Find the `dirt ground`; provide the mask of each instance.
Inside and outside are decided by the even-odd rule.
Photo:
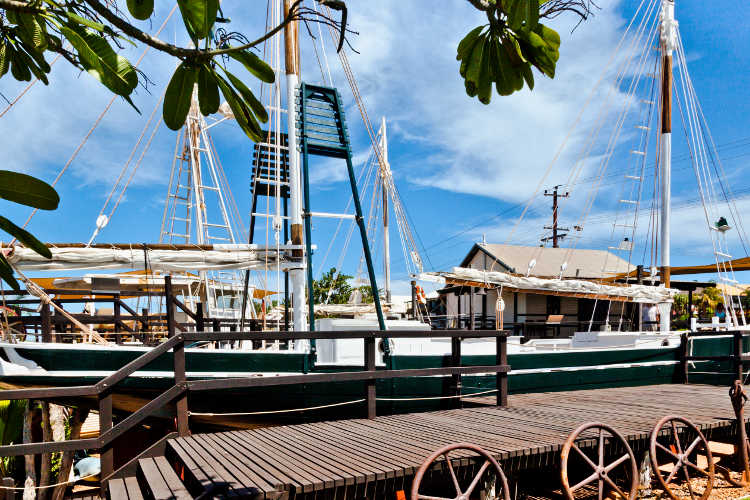
[[[731,485],[717,474],[716,479],[709,498],[712,500],[733,500],[746,498],[750,498],[750,487],[738,488]],[[691,499],[687,483],[683,481],[672,488],[673,493],[679,498]],[[702,478],[696,478],[691,481],[691,485],[696,499],[702,494],[705,489],[706,480]],[[661,500],[671,498],[664,491],[658,488],[652,488],[652,495],[640,497],[645,500]],[[735,480],[741,480],[741,474],[732,472],[732,478]]]

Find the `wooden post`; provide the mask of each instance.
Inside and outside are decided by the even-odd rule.
[[[40,311],[41,323],[42,341],[46,343],[52,342],[51,327],[50,307],[47,303],[42,303],[42,307]]]
[[[507,406],[508,402],[508,373],[496,373],[497,406]],[[507,337],[504,335],[496,338],[496,365],[508,365],[507,348]]]
[[[451,366],[457,367],[461,365],[461,337],[455,337],[451,339]],[[460,396],[462,392],[462,383],[461,374],[452,374],[451,379],[450,396]],[[460,397],[456,397],[454,407],[458,408],[462,407],[462,402]]]
[[[473,286],[468,289],[470,290],[469,295],[469,325],[468,330],[475,330],[475,320],[474,297],[474,288]]]
[[[141,322],[142,328],[142,332],[140,336],[141,342],[146,342],[146,337],[145,332],[148,332],[150,327],[148,318],[149,314],[149,308],[142,308],[141,313],[143,318]]]
[[[113,297],[114,326],[115,339],[117,344],[122,344],[121,325],[121,311],[120,298],[119,294],[114,294]]]
[[[17,496],[15,490],[9,489],[0,489],[0,500],[15,500]],[[12,488],[16,485],[12,477],[3,477],[2,480],[2,486],[5,488]]]
[[[688,364],[689,346],[689,332],[685,332],[681,337],[680,350],[679,348],[680,364],[680,372],[678,375],[679,381],[684,384],[689,384],[689,368]]]
[[[743,348],[743,337],[742,332],[737,331],[733,333],[734,368],[735,376],[735,380],[743,381],[743,364],[742,360]]]
[[[376,341],[375,337],[368,337],[364,339],[364,349],[365,371],[376,371]],[[377,381],[375,379],[366,381],[366,393],[367,415],[367,419],[374,419],[377,413],[376,408],[376,385]]]
[[[204,320],[204,312],[203,303],[199,302],[196,305],[196,331],[201,332],[205,331]]]
[[[108,389],[105,393],[99,394],[98,398],[99,412],[99,422],[100,436],[103,435],[113,427],[112,391]],[[101,474],[100,472],[102,497],[106,496],[107,490],[107,480],[114,471],[114,450],[112,442],[100,450]]]
[[[167,322],[168,334],[169,339],[175,335],[176,327],[174,313],[174,298],[171,280],[171,276],[167,275],[164,277],[165,291],[165,298]]]
[[[185,346],[184,340],[181,340],[173,349],[174,380],[176,385],[186,383],[186,369]],[[187,393],[184,393],[176,402],[177,429],[179,436],[186,436],[190,434],[189,425],[188,406]]]
[[[520,334],[518,332],[518,292],[513,292],[513,314],[514,334],[516,335]]]

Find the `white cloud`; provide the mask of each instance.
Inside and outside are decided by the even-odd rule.
[[[426,9],[423,3],[385,1],[365,10],[353,9],[351,24],[363,34],[353,41],[362,54],[349,57],[371,115],[387,115],[398,141],[416,141],[434,153],[411,164],[393,167],[411,172],[409,180],[414,183],[438,188],[514,201],[525,199],[533,192],[540,178],[569,129],[621,36],[618,28],[624,22],[617,13],[617,3],[610,4],[571,35],[569,31],[571,18],[554,23],[563,36],[562,54],[557,77],[552,81],[536,73],[537,86],[533,92],[525,90],[513,96],[503,98],[495,95],[491,106],[485,106],[466,96],[455,58],[455,48],[461,37],[473,27],[485,21],[468,3],[451,5],[451,9],[443,8]],[[552,182],[566,176],[579,146],[588,136],[582,131],[570,138],[570,153],[562,156],[550,178]]]

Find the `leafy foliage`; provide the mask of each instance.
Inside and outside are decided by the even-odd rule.
[[[5,199],[9,201],[44,210],[55,210],[59,203],[59,197],[56,191],[47,183],[28,175],[10,171],[0,170],[0,199]],[[47,258],[51,258],[51,252],[46,246],[30,233],[4,217],[0,216],[0,229],[15,238],[30,249]],[[21,289],[13,275],[13,271],[4,255],[0,252],[0,278],[17,291]]]
[[[332,268],[322,275],[320,279],[313,281],[313,299],[316,304],[328,303],[331,304],[344,304],[348,302],[354,289],[349,282],[352,278],[352,276],[340,273],[337,274],[336,268]]]
[[[21,441],[23,421],[26,404],[25,400],[9,400],[4,401],[0,401],[0,446],[10,445]],[[2,457],[0,460],[0,473],[4,478],[10,475],[10,463],[13,457]]]
[[[539,22],[541,8],[550,0],[495,0],[487,3],[486,13],[490,23],[475,28],[462,39],[457,48],[457,60],[461,62],[459,72],[464,79],[467,94],[471,97],[477,97],[481,103],[487,104],[491,101],[493,85],[499,95],[506,96],[520,90],[526,85],[532,91],[534,87],[533,67],[549,77],[554,79],[557,62],[559,58],[560,36],[556,31]]]

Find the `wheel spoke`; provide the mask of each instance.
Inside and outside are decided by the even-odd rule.
[[[625,454],[614,462],[606,467],[605,468],[605,472],[609,472],[630,458],[628,454]]]
[[[585,479],[571,487],[570,488],[571,492],[574,492],[580,488],[588,484],[599,476],[600,475],[596,472],[591,475]]]
[[[598,483],[598,500],[603,500],[604,482],[601,478],[599,478]]]
[[[670,422],[674,440],[676,444],[678,452],[681,454],[683,453],[677,429],[674,420],[671,420]]]
[[[419,496],[417,496],[419,500],[456,500],[454,499],[450,499],[442,497],[429,496],[420,494],[417,495]]]
[[[684,464],[704,476],[709,477],[709,473],[706,471],[698,467],[697,465],[687,461],[685,461]]]
[[[674,465],[673,469],[667,478],[665,482],[665,484],[669,484],[675,476],[683,466],[679,461],[678,463]]]
[[[687,487],[692,499],[695,500],[695,496],[692,487],[691,483],[691,479],[686,466],[683,469],[686,480]]]
[[[601,427],[599,430],[598,460],[599,459],[598,463],[599,467],[603,467],[604,465],[604,441],[603,430]],[[601,497],[601,492],[600,495]]]
[[[609,476],[605,476],[604,478],[605,480],[624,500],[628,500],[629,496],[624,493],[615,483]]]
[[[699,443],[701,443],[701,439],[699,435],[698,437],[695,438],[695,439],[685,451],[684,455],[686,459],[692,452]]]
[[[471,496],[471,494],[478,483],[481,477],[490,465],[490,461],[486,460],[475,477],[470,485],[467,489],[464,495],[467,498]]]
[[[668,448],[657,442],[656,441],[656,446],[660,448],[665,452],[672,456],[674,459],[679,460],[679,456],[672,451]]]
[[[460,486],[450,460],[445,453],[443,456],[445,460],[453,482],[456,489],[457,496],[461,496],[462,492],[461,491]]]
[[[592,468],[596,470],[597,469],[597,465],[581,450],[577,447],[578,446],[574,444],[573,443],[572,448],[576,450],[580,455]]]

